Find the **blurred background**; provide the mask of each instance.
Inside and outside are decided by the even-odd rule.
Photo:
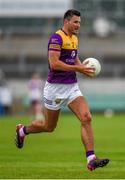
[[[83,60],[88,57],[94,57],[99,60],[102,66],[102,70],[99,76],[93,78],[89,78],[78,73],[80,87],[83,93],[86,97],[90,106],[92,112],[103,112],[107,116],[112,116],[116,112],[125,112],[125,0],[50,0],[0,0],[0,115],[21,113],[22,114],[26,112],[30,104],[28,94],[28,90],[27,86],[28,82],[34,73],[39,73],[41,77],[45,82],[48,70],[47,53],[47,45],[50,34],[59,29],[62,25],[62,16],[67,9],[74,8],[80,11],[82,15],[82,21],[79,36],[79,55],[82,61]]]

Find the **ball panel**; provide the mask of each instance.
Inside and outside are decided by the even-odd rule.
[[[101,69],[101,65],[99,61],[97,59],[93,58],[88,58],[84,60],[83,63],[84,65],[87,61],[89,63],[85,65],[88,67],[90,67],[95,68],[95,69],[94,73],[89,76],[96,76],[100,73]]]

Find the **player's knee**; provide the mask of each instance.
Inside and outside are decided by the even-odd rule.
[[[82,117],[81,121],[82,125],[83,125],[87,124],[91,122],[92,118],[91,114],[89,112],[85,112]]]

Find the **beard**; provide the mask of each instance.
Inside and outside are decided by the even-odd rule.
[[[78,30],[80,29],[75,29],[71,27],[67,30],[72,34],[77,35],[78,34]]]
[[[73,33],[75,35],[79,34],[78,33],[78,30],[74,30]]]

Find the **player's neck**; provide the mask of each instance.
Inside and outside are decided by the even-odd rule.
[[[71,33],[63,26],[61,29],[65,34],[71,37],[72,35],[72,33]]]

